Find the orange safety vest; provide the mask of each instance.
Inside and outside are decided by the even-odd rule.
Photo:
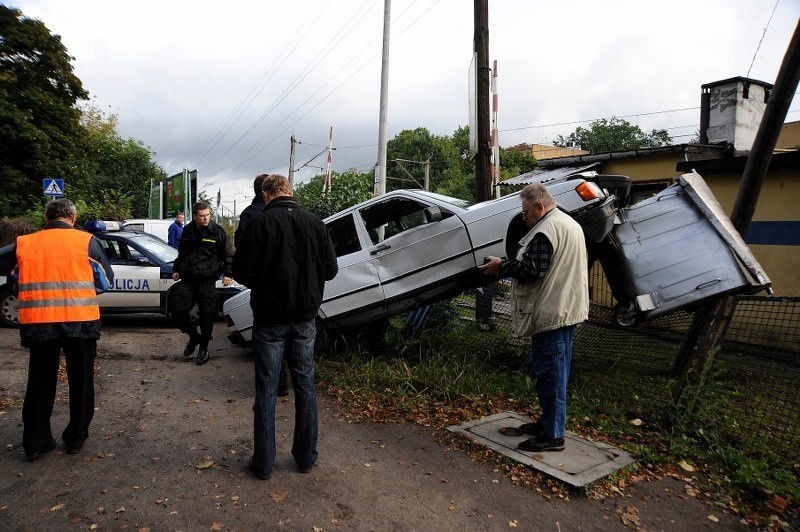
[[[19,267],[18,317],[21,324],[56,323],[99,320],[99,309],[95,289],[93,272],[88,252],[91,234],[79,230],[54,228],[18,237],[16,250]]]

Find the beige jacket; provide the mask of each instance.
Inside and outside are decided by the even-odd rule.
[[[512,322],[515,333],[520,337],[532,336],[534,334],[580,323],[587,319],[589,307],[587,254],[583,230],[578,223],[569,216],[556,208],[535,224],[520,242],[517,260],[522,260],[522,256],[528,244],[536,234],[543,233],[553,245],[553,254],[549,268],[544,277],[533,282],[521,282],[514,279],[512,283]]]

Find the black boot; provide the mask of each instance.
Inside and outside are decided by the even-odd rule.
[[[199,339],[192,337],[190,337],[189,341],[186,346],[183,352],[183,357],[188,357],[192,356],[199,343]]]

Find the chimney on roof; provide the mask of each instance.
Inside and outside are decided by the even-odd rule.
[[[725,142],[733,145],[736,156],[749,153],[751,149],[773,86],[764,82],[742,77],[737,77],[702,85],[701,91],[700,144],[712,144]]]

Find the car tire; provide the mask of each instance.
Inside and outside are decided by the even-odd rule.
[[[18,302],[17,298],[11,291],[10,286],[0,290],[0,322],[7,327],[13,327],[15,328],[19,326],[18,317]]]
[[[636,325],[638,321],[635,306],[633,302],[629,302],[627,303],[619,303],[613,307],[613,311],[614,319],[617,324],[622,327],[625,328],[631,327]]]

